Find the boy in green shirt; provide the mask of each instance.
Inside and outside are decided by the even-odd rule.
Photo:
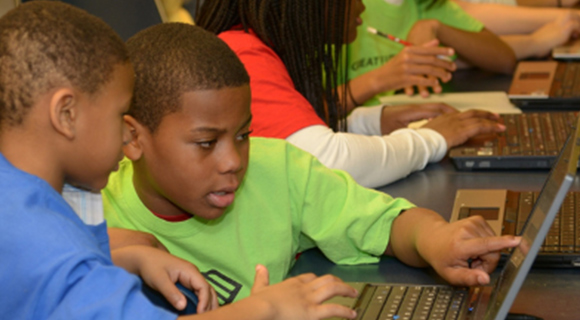
[[[496,237],[484,220],[476,217],[450,225],[435,212],[415,207],[405,199],[395,199],[383,193],[361,187],[347,173],[326,168],[309,154],[281,140],[249,138],[251,123],[249,79],[242,64],[231,50],[216,37],[196,27],[182,24],[165,24],[152,27],[134,36],[127,43],[136,73],[134,104],[125,120],[132,134],[132,140],[123,147],[127,159],[121,162],[120,170],[112,175],[103,194],[106,219],[110,225],[152,233],[174,254],[196,264],[216,290],[223,304],[248,296],[252,285],[254,266],[260,263],[269,269],[271,283],[283,280],[299,252],[317,246],[335,263],[356,264],[377,262],[382,254],[390,254],[413,266],[431,265],[451,283],[471,285],[489,283],[489,273],[498,261],[500,249],[517,245],[518,240],[511,237]],[[472,269],[468,269],[468,259],[473,259]]]

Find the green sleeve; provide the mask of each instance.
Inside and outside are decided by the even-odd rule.
[[[388,242],[393,221],[401,211],[414,207],[411,203],[404,199],[399,198],[395,199],[384,193],[363,187],[358,184],[344,171],[329,169],[323,165],[315,157],[308,157],[306,161],[311,162],[306,166],[291,166],[302,169],[302,172],[287,172],[298,179],[292,179],[292,190],[295,194],[292,198],[301,200],[296,204],[299,214],[297,223],[300,227],[299,251],[318,246],[330,260],[339,264],[356,264],[377,262],[386,249]],[[296,152],[302,150],[289,150],[289,153]]]
[[[429,5],[430,1],[421,1],[419,5],[420,7],[420,19],[436,19],[449,26],[467,31],[476,32],[480,32],[485,27],[482,23],[468,14],[456,3],[450,0],[445,0],[440,3],[437,3],[433,5]]]

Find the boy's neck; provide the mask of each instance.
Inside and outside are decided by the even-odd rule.
[[[4,128],[0,133],[0,151],[7,160],[15,167],[21,170],[44,180],[52,186],[57,192],[61,193],[64,183],[64,176],[56,158],[54,156],[56,146],[47,143],[43,143],[44,139],[29,133],[32,131],[25,129],[23,125],[18,127]]]
[[[176,206],[167,199],[155,191],[153,187],[147,183],[147,179],[142,175],[138,164],[134,161],[132,162],[133,168],[133,178],[132,180],[134,188],[139,198],[144,205],[152,214],[161,215],[166,219],[169,217],[181,217],[185,214],[190,214],[185,212],[180,208]]]

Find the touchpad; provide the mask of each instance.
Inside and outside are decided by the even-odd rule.
[[[469,217],[477,215],[482,216],[486,220],[499,220],[499,214],[500,208],[496,207],[464,207],[460,208],[459,219],[463,219]]]

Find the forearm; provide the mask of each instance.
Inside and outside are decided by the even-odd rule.
[[[561,0],[561,3],[557,0],[517,0],[518,5],[521,6],[545,7],[558,7],[560,3],[562,7],[573,7],[577,5],[578,4],[578,0]]]
[[[533,57],[540,57],[541,53],[545,52],[550,48],[546,48],[547,43],[538,43],[534,41],[533,35],[505,35],[500,38],[507,43],[511,47],[515,54],[518,60]]]
[[[130,246],[112,250],[111,249],[111,254],[112,260],[115,265],[120,267],[124,269],[128,272],[133,274],[140,275],[140,271],[139,267],[141,263],[141,257],[142,251],[140,246]],[[146,246],[142,248],[147,248]]]
[[[479,32],[471,32],[460,30],[437,22],[436,31],[436,37],[440,40],[443,45],[454,48],[459,56],[465,61],[470,64],[490,71],[501,73],[512,73],[516,64],[516,58],[512,49],[497,36],[485,29]]]
[[[430,210],[422,208],[414,208],[401,213],[394,221],[391,230],[390,240],[385,254],[394,256],[406,264],[411,266],[420,267],[426,267],[428,264],[418,251],[418,243],[421,235],[429,234],[430,230],[439,225],[447,224],[447,222],[438,214]]]
[[[109,236],[109,240],[110,246],[111,251],[120,248],[128,246],[136,245],[140,245],[152,247],[167,251],[167,249],[158,241],[156,237],[151,234],[139,231],[132,230],[128,229],[109,227],[107,230]]]
[[[387,136],[369,136],[347,133],[336,133],[329,129],[322,126],[312,126],[303,129],[289,136],[286,140],[317,157],[327,167],[347,171],[357,182],[366,187],[377,187],[385,185],[404,177],[414,171],[423,169],[428,162],[441,160],[447,150],[445,139],[435,131],[427,129],[421,129],[417,130],[407,129],[398,130]]]
[[[516,34],[526,34],[531,33],[545,24],[553,21],[566,12],[562,9],[550,8],[543,8],[513,7],[500,4],[486,3],[473,3],[457,0],[458,5],[469,14],[484,24],[487,29],[494,33],[499,35]]]

